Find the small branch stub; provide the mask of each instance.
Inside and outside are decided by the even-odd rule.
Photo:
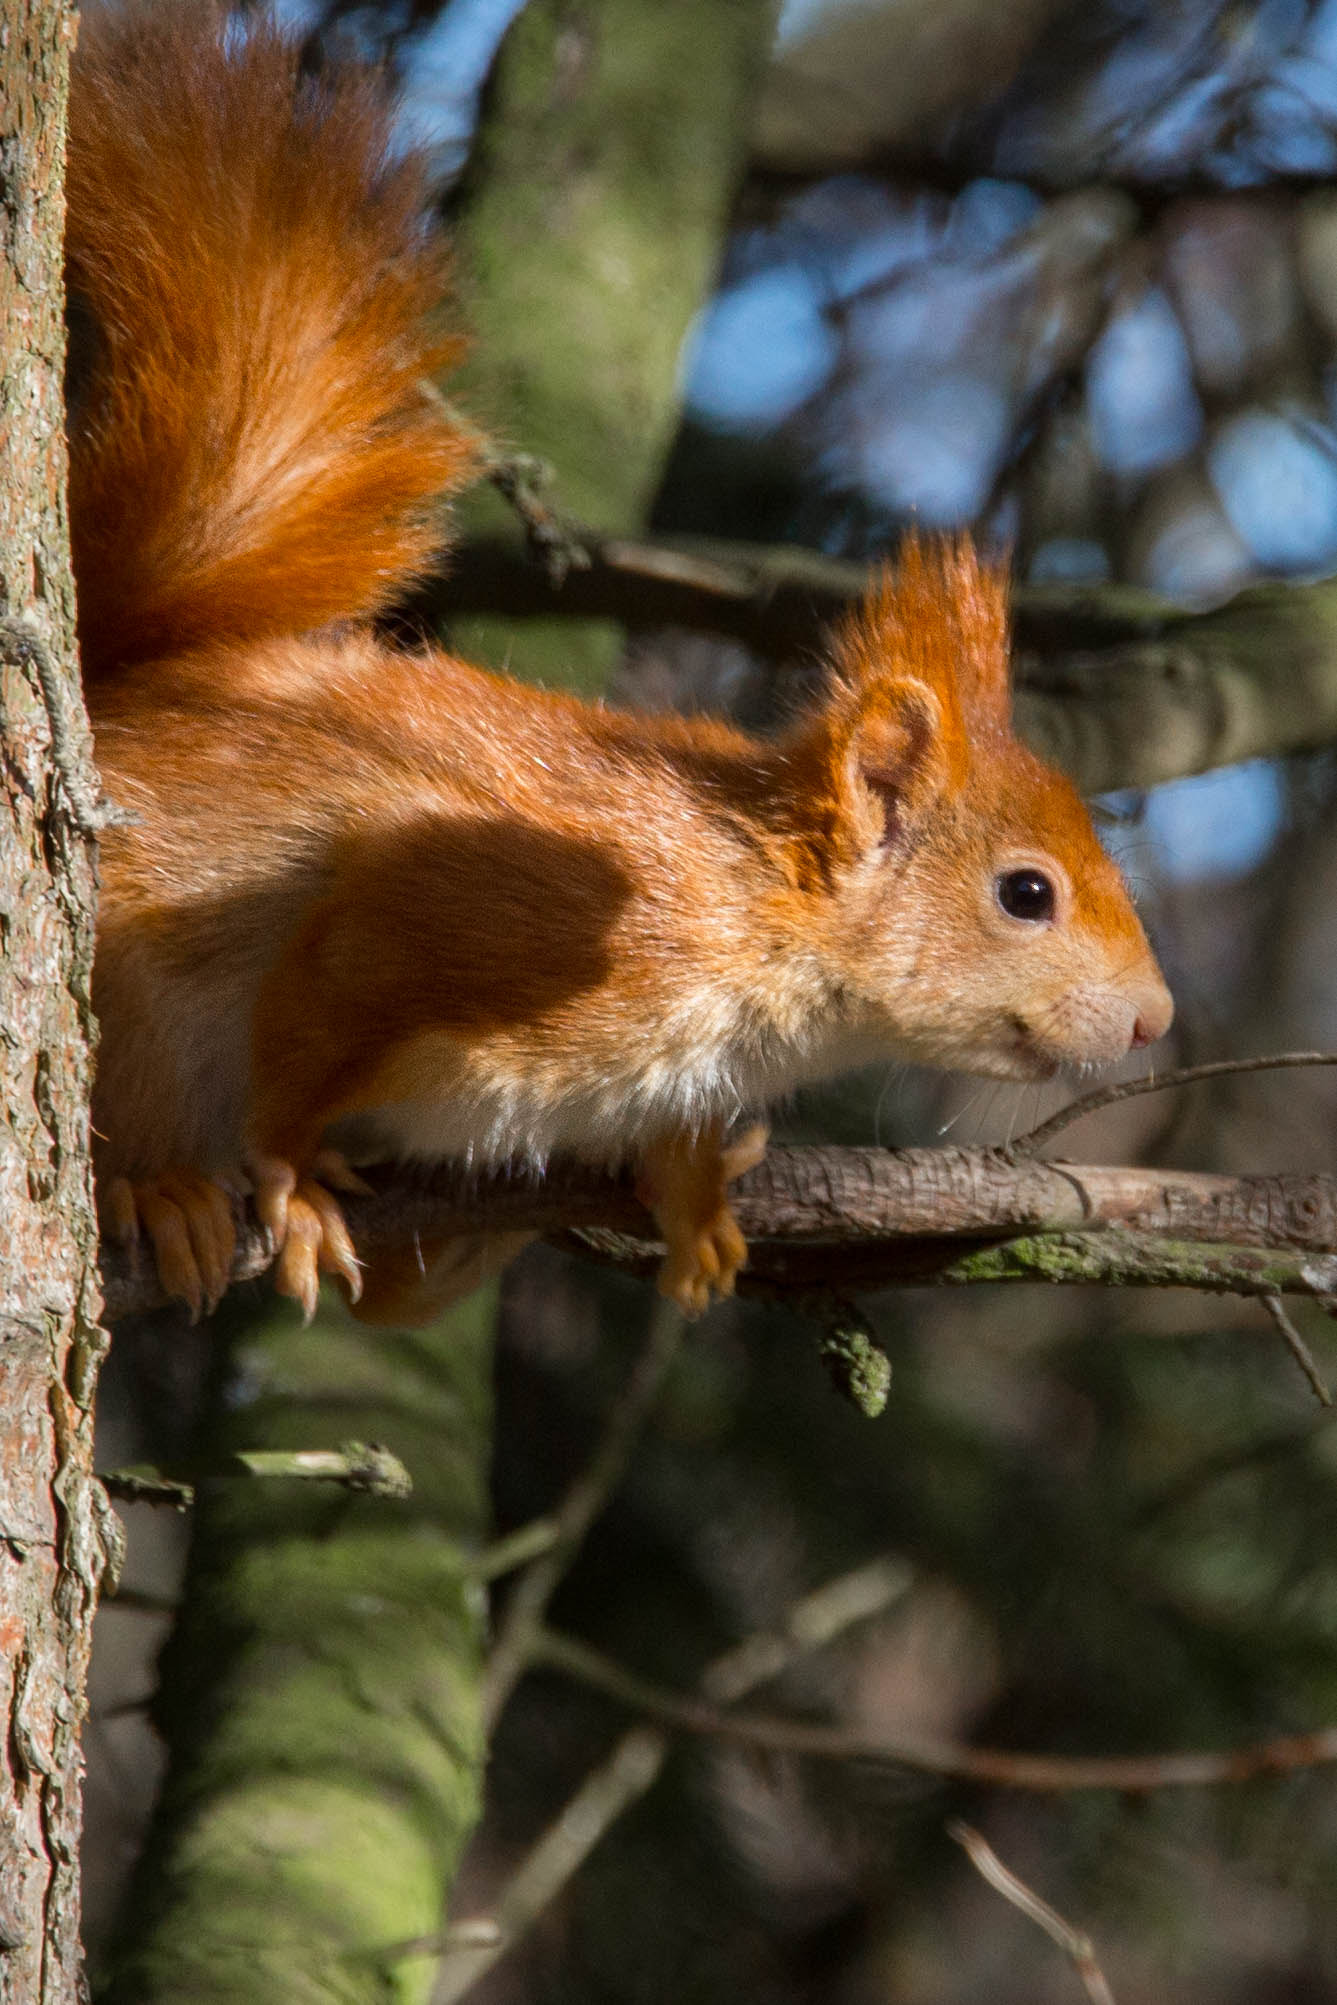
[[[167,1507],[183,1512],[193,1507],[195,1496],[194,1484],[169,1477],[149,1466],[137,1466],[100,1472],[98,1479],[109,1497],[124,1503],[144,1502]]]
[[[217,1473],[256,1477],[332,1482],[354,1492],[399,1500],[412,1494],[412,1481],[403,1463],[382,1445],[349,1441],[338,1450],[262,1450],[239,1452]]]
[[[891,1384],[893,1365],[878,1345],[870,1323],[852,1304],[826,1297],[814,1305],[814,1313],[822,1326],[818,1351],[836,1389],[868,1419],[876,1419],[885,1411]]]

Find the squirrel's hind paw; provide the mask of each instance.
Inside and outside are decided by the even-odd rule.
[[[175,1169],[144,1180],[112,1178],[101,1204],[104,1231],[117,1243],[134,1247],[145,1235],[151,1244],[159,1281],[166,1295],[186,1303],[193,1323],[216,1307],[228,1284],[238,1240],[231,1192],[224,1183],[187,1169]]]
[[[357,1303],[362,1293],[361,1268],[337,1198],[318,1176],[348,1192],[365,1192],[369,1188],[335,1151],[321,1151],[313,1165],[316,1175],[301,1176],[290,1162],[254,1153],[246,1163],[254,1184],[256,1211],[278,1250],[274,1275],[276,1290],[297,1302],[308,1325],[316,1313],[320,1273],[333,1273],[343,1279],[351,1303]]]
[[[667,1248],[657,1279],[658,1290],[691,1318],[701,1315],[713,1299],[732,1295],[738,1270],[746,1263],[747,1247],[728,1202],[727,1185],[762,1160],[769,1132],[760,1124],[726,1147],[718,1135],[674,1138],[647,1151],[639,1167],[638,1193],[653,1213]]]

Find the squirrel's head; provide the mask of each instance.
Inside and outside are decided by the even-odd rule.
[[[836,636],[831,684],[822,705],[795,730],[787,748],[807,802],[797,866],[813,890],[820,877],[831,922],[826,959],[856,1018],[874,1037],[909,1058],[1005,1078],[1042,1078],[1061,1068],[1115,1060],[1163,1035],[1172,1020],[1172,1001],[1122,880],[1071,783],[1016,741],[1010,722],[1005,574],[981,561],[970,542],[909,538],[899,559]]]

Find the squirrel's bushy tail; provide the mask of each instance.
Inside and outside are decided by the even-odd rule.
[[[371,616],[426,567],[443,540],[439,498],[469,472],[473,448],[447,417],[428,379],[458,352],[438,321],[447,287],[443,249],[425,221],[426,185],[420,162],[391,155],[385,92],[365,73],[305,76],[294,44],[263,16],[239,25],[209,0],[133,3],[85,11],[71,98],[68,267],[74,323],[70,510],[85,666],[94,671],[175,652],[212,638],[248,640]]]

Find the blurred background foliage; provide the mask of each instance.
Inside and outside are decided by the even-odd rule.
[[[1022,580],[1097,587],[1121,579],[1205,605],[1260,577],[1307,581],[1337,572],[1337,0],[787,0],[756,111],[747,175],[680,364],[682,411],[650,509],[657,528],[873,557],[913,518],[1009,544]],[[886,1612],[764,1693],[766,1706],[1022,1749],[1088,1753],[1232,1746],[1337,1721],[1337,1441],[1259,1312],[1237,1301],[1031,1290],[891,1295],[868,1306],[895,1368],[887,1414],[869,1423],[833,1395],[802,1322],[744,1305],[717,1309],[690,1338],[628,1480],[559,1593],[557,1620],[648,1675],[687,1688],[708,1660],[827,1579],[880,1554],[905,1564],[905,1589]],[[1057,2005],[1080,1988],[1063,1956],[979,1882],[943,1827],[966,1814],[1031,1883],[1094,1934],[1119,2005],[1272,2005],[1337,1997],[1337,1778],[1326,1768],[1220,1790],[1026,1799],[858,1764],[815,1765],[703,1743],[678,1746],[658,1787],[614,1829],[523,1945],[474,1989],[480,2005],[752,1999],[762,2005]],[[1327,753],[1217,773],[1111,803],[1111,825],[1177,993],[1176,1058],[1337,1046],[1337,773]],[[505,1276],[499,1306],[494,1506],[501,1531],[543,1514],[584,1465],[650,1320],[649,1294],[538,1246]],[[1243,1170],[1337,1168],[1331,1074],[1255,1078],[1110,1110],[1064,1142],[1075,1156]],[[486,73],[516,0],[290,5],[284,10],[325,41],[388,57],[405,91],[404,131],[437,152],[444,189],[463,172]],[[510,1869],[621,1730],[625,1716],[578,1686],[531,1676],[504,1715],[454,1912],[485,1911]],[[90,1758],[90,1927],[104,1931],[151,1798],[157,1754],[137,1702],[166,1616],[112,1605],[101,1615]],[[1056,1096],[893,1069],[803,1099],[781,1121],[793,1137],[908,1142],[999,1139],[1043,1116]],[[739,645],[668,631],[616,650],[612,700],[777,714],[775,671]],[[119,1340],[104,1388],[105,1465],[179,1437],[203,1376],[203,1342],[154,1327]],[[146,1602],[176,1592],[182,1536],[137,1506],[128,1580]],[[1337,1351],[1316,1313],[1303,1326],[1330,1370]]]

